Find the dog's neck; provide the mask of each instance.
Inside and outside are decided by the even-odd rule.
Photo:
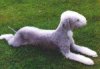
[[[68,38],[69,37],[69,38],[72,38],[73,37],[73,33],[71,29],[70,26],[64,27],[63,24],[61,21],[56,30],[56,35],[58,35],[59,37],[63,37],[63,36]],[[59,35],[60,35],[60,36]]]
[[[65,26],[65,21],[60,21],[60,22],[56,30],[57,32],[66,33],[70,30],[72,30],[69,25],[66,24]]]

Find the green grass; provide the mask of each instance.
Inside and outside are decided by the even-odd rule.
[[[99,57],[95,58],[91,58],[94,60],[95,64],[96,65],[91,66],[87,66],[64,58],[64,56],[62,56],[62,54],[55,51],[45,51],[41,49],[32,47],[33,46],[26,46],[18,48],[13,48],[7,44],[7,42],[3,40],[0,40],[0,69],[100,69],[100,0],[0,0],[0,34],[9,33],[14,33],[6,27],[8,27],[8,26],[12,27],[16,30],[24,26],[34,26],[45,29],[55,29],[59,23],[61,13],[64,11],[69,10],[73,10],[78,12],[82,14],[87,18],[88,22],[87,26],[78,30],[75,30],[74,33],[74,37],[77,44],[86,46],[98,52]]]

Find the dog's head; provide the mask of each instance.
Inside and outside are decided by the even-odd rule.
[[[66,27],[70,26],[71,29],[78,28],[85,26],[87,21],[85,17],[82,15],[74,11],[66,11],[62,13],[61,16],[61,21],[64,25]]]

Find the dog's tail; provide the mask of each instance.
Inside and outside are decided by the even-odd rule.
[[[15,33],[16,33],[16,30],[15,30],[9,26],[7,27],[11,30]]]

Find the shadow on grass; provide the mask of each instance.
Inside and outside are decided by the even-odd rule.
[[[37,62],[39,58],[39,60],[44,59],[44,61],[48,60],[51,61],[55,62],[54,61],[56,62],[60,62],[60,57],[62,60],[63,56],[59,56],[59,55],[63,55],[57,50],[59,49],[46,49],[48,48],[44,49],[46,48],[41,48],[40,46],[36,47],[38,46],[26,45],[28,46],[24,46],[18,47],[16,48],[12,47],[13,51],[12,56],[13,54],[13,58],[18,58],[20,60],[24,60],[30,58],[34,58],[31,60],[37,60]],[[55,58],[56,58],[56,59],[55,60]]]
[[[65,58],[64,57],[57,49],[48,49],[40,48],[42,47],[38,46],[39,47],[30,45],[25,46],[17,47],[18,48],[10,47],[8,45],[8,44],[4,44],[6,42],[4,40],[3,42],[4,46],[2,47],[5,49],[6,48],[6,50],[2,52],[9,52],[9,53],[8,55],[3,53],[2,56],[5,56],[1,59],[0,63],[2,63],[3,65],[0,64],[0,66],[4,69],[8,69],[6,68],[10,69],[14,68],[17,69],[21,68],[22,69],[66,69],[66,67],[69,69],[75,69],[73,68],[78,69],[80,69],[81,66],[85,66],[84,65],[74,61],[71,61]],[[79,66],[76,65],[78,64]],[[4,47],[6,46],[8,47]]]

